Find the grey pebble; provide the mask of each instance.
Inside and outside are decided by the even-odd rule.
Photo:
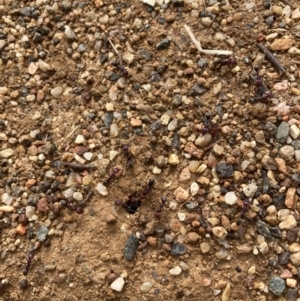
[[[171,255],[175,256],[184,255],[186,252],[186,247],[182,244],[177,242],[173,242],[175,243],[172,243],[171,248]]]
[[[284,265],[288,264],[291,254],[292,253],[287,251],[283,253],[278,256],[278,260],[279,264]]]
[[[275,136],[275,137],[280,143],[284,143],[288,137],[289,135],[289,127],[288,123],[284,122],[282,122],[277,129]]]
[[[153,58],[153,54],[150,52],[144,49],[140,49],[142,50],[139,50],[139,53],[141,57],[142,57],[147,61],[151,61]]]
[[[288,289],[287,292],[286,297],[286,301],[296,301],[297,299],[297,289]]]
[[[113,121],[113,113],[111,112],[107,112],[103,115],[102,115],[101,119],[103,122],[105,126],[105,127],[109,128],[111,125]]]
[[[154,122],[150,125],[149,130],[151,132],[157,132],[161,127],[161,121],[156,121]]]
[[[270,240],[273,240],[274,239],[266,223],[260,220],[258,220],[256,224],[258,232],[266,238]]]
[[[180,139],[177,131],[176,131],[173,136],[171,148],[174,149],[179,149],[180,147]]]
[[[228,178],[232,177],[233,173],[233,166],[231,165],[227,165],[227,164],[223,162],[219,162],[217,166],[216,171],[218,174],[220,178]]]
[[[273,236],[279,238],[283,237],[282,236],[282,233],[278,226],[274,226],[276,227],[269,227],[270,232],[272,235]]]
[[[86,48],[84,44],[80,44],[77,49],[77,51],[81,54],[85,53],[86,52]]]
[[[275,134],[277,129],[276,125],[269,121],[268,121],[265,126],[265,129],[272,135],[274,135]]]
[[[160,41],[160,42],[156,44],[156,49],[159,50],[165,49],[169,47],[170,43],[170,39],[166,38]]]
[[[29,7],[25,7],[21,8],[19,12],[20,14],[20,15],[28,17],[30,17],[31,13],[31,8]]]
[[[133,260],[134,255],[138,247],[138,239],[136,235],[131,234],[128,238],[125,244],[124,251],[124,255],[125,259],[129,261]]]
[[[285,283],[285,281],[281,278],[277,276],[274,276],[270,281],[269,286],[269,290],[274,294],[277,296],[281,296],[286,286]]]
[[[208,89],[205,88],[196,83],[192,88],[192,89],[188,91],[188,95],[191,96],[203,95],[204,93],[208,92]]]
[[[43,242],[45,241],[48,234],[49,230],[46,226],[42,225],[38,230],[37,229],[36,236],[38,240],[38,241]]]
[[[199,205],[197,201],[193,201],[195,202],[190,202],[185,205],[188,210],[192,210],[198,207]]]

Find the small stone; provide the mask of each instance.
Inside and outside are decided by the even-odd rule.
[[[217,173],[220,178],[228,178],[232,177],[233,173],[233,167],[234,166],[230,165],[225,164],[227,163],[221,162],[219,163],[218,164],[216,170]]]
[[[226,204],[231,205],[237,204],[236,203],[238,198],[237,197],[235,193],[236,192],[227,192],[224,199]]]
[[[125,282],[125,281],[122,277],[118,277],[115,281],[112,282],[110,286],[112,290],[119,292],[121,292],[124,286]]]
[[[293,139],[297,139],[299,137],[300,133],[300,129],[294,124],[290,127],[289,133],[290,135]]]
[[[113,224],[117,221],[116,217],[112,214],[108,214],[107,216],[106,214],[105,220],[107,224]]]
[[[293,40],[289,38],[285,39],[278,39],[274,40],[274,41],[270,46],[273,51],[283,51],[288,49],[292,46],[293,42]]]
[[[26,231],[26,226],[22,224],[20,224],[16,227],[15,231],[20,235],[25,235]]]
[[[187,236],[188,237],[188,241],[192,244],[193,244],[197,243],[199,239],[199,235],[195,232],[189,232]]]
[[[110,130],[110,136],[113,137],[118,137],[120,130],[118,126],[118,125],[113,123],[112,125],[111,123]]]
[[[289,215],[285,220],[281,222],[278,226],[281,230],[288,230],[293,228],[297,226],[297,222],[294,216],[293,215]]]
[[[15,208],[12,206],[0,206],[0,212],[13,212]]]
[[[300,94],[300,89],[293,87],[291,87],[291,91],[294,95],[299,96]],[[299,52],[300,55],[300,50],[298,50]]]
[[[109,90],[108,95],[110,101],[116,101],[118,97],[118,87],[114,85],[113,84]]]
[[[156,49],[159,50],[165,49],[169,47],[171,41],[169,40],[171,39],[166,38],[162,39],[159,43],[156,44]]]
[[[14,150],[10,148],[6,149],[5,149],[1,151],[0,152],[0,156],[3,158],[8,158],[12,156],[13,156],[14,152]]]
[[[107,188],[102,184],[104,183],[98,183],[96,186],[96,190],[101,194],[99,195],[105,196],[109,195],[108,194]]]
[[[51,90],[51,95],[55,98],[59,98],[63,93],[63,88],[61,87],[56,87],[52,89]]]
[[[28,283],[27,279],[23,279],[19,281],[19,287],[23,290],[27,288],[28,287]]]
[[[288,208],[293,208],[295,204],[296,200],[296,188],[289,188],[286,194],[285,204],[287,207]]]
[[[223,154],[225,149],[224,148],[224,147],[217,144],[216,144],[213,146],[213,150],[216,155],[221,155]]]
[[[198,191],[199,191],[200,187],[196,182],[192,182],[190,188],[191,195],[193,196],[197,195]]]
[[[150,291],[153,285],[151,282],[145,282],[145,284],[144,282],[140,288],[140,290],[142,293],[146,293]]]
[[[171,255],[175,256],[184,255],[186,253],[186,249],[184,245],[180,243],[177,242],[173,242],[171,245]]]
[[[289,145],[286,145],[281,148],[280,147],[279,153],[281,157],[285,160],[292,160],[295,154],[295,151],[293,147]]]
[[[125,259],[129,261],[133,260],[134,256],[135,253],[138,247],[138,239],[136,235],[131,234],[128,238],[125,244],[124,251],[124,255]]]
[[[294,10],[291,17],[293,20],[299,20],[300,18],[300,9],[298,8]]]
[[[39,68],[44,72],[46,72],[50,70],[51,69],[50,65],[43,61],[44,60],[39,59],[38,64]]]
[[[76,140],[75,138],[75,143],[78,144],[84,144],[86,141],[83,135],[77,135]]]
[[[169,157],[168,162],[169,164],[174,165],[174,166],[179,164],[179,159],[177,155],[175,154],[171,154]]]
[[[39,199],[37,203],[37,207],[39,211],[44,213],[49,211],[49,207],[48,203],[47,198],[43,198]]]
[[[174,194],[176,201],[181,202],[186,202],[184,201],[188,200],[189,196],[189,192],[183,188],[181,187],[179,187],[175,189]]]
[[[209,243],[203,242],[205,243],[200,243],[200,249],[203,254],[205,254],[209,252],[210,251],[210,247]]]
[[[210,134],[206,134],[204,135],[200,135],[195,141],[195,145],[196,145],[200,147],[204,147],[210,144],[212,140],[212,136]]]
[[[224,239],[227,235],[228,234],[225,228],[217,226],[218,227],[213,227],[212,230],[213,235],[221,239]]]
[[[175,267],[169,270],[169,272],[171,275],[175,275],[176,276],[181,274],[182,270],[180,266],[175,266]]]
[[[295,288],[297,285],[297,280],[292,278],[288,278],[287,280],[286,278],[286,284],[288,287]]]
[[[202,286],[207,287],[211,285],[212,280],[207,278],[203,278],[205,279],[202,279]]]
[[[277,276],[274,276],[270,281],[269,286],[269,290],[274,294],[277,296],[281,296],[286,286],[284,280]]]
[[[30,220],[31,219],[34,214],[35,216],[35,207],[33,206],[26,206],[25,212],[26,218]]]
[[[190,170],[186,167],[187,168],[184,168],[181,172],[179,176],[179,182],[185,182],[190,180],[191,178],[191,174]]]
[[[290,270],[285,269],[281,272],[280,277],[281,278],[283,279],[290,278],[294,275],[289,271]]]
[[[286,173],[287,171],[287,169],[285,161],[281,158],[275,158],[274,161],[276,162],[278,170],[281,172]]]
[[[210,27],[213,21],[210,17],[203,17],[201,20],[201,22],[204,26],[209,27]]]
[[[221,301],[229,301],[230,299],[231,291],[231,287],[230,283],[227,283],[225,289],[224,289],[222,294],[221,297]]]
[[[140,119],[132,118],[131,117],[130,124],[132,127],[141,127],[142,125],[142,121]]]
[[[289,132],[289,127],[288,123],[284,122],[281,122],[281,123],[277,129],[276,131],[275,138],[281,143],[285,143],[286,139],[288,138]]]
[[[43,225],[37,230],[36,235],[38,241],[43,242],[46,240],[49,230],[46,226]]]
[[[273,13],[279,16],[281,16],[283,12],[283,10],[281,6],[274,5],[274,7],[272,4],[272,9]]]

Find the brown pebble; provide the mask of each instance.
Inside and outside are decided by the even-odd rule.
[[[109,214],[107,215],[105,220],[107,224],[112,224],[116,222],[116,218],[113,214]]]
[[[290,242],[295,242],[297,239],[298,238],[298,234],[299,228],[295,228],[288,230],[286,235],[286,239]]]
[[[21,224],[19,224],[15,229],[18,234],[21,235],[25,235],[26,231],[26,226]]]
[[[151,236],[147,237],[147,242],[148,242],[150,246],[156,246],[157,242],[157,238],[156,237],[152,237]]]
[[[119,276],[117,273],[111,272],[108,274],[107,274],[105,278],[108,284],[110,284],[118,278]]]
[[[3,205],[5,206],[0,206],[0,212],[13,212],[15,208],[12,206],[7,206]]]
[[[191,224],[193,228],[199,228],[200,226],[200,222],[198,221],[192,221]]]
[[[189,232],[187,236],[188,238],[189,243],[190,243],[194,244],[198,242],[199,238],[199,235],[195,232]]]
[[[171,245],[166,243],[164,243],[163,246],[163,250],[167,252],[170,252],[171,250]]]
[[[285,204],[287,208],[293,208],[295,204],[296,198],[296,188],[289,188],[286,194]]]
[[[165,16],[165,19],[167,23],[170,23],[175,21],[175,19],[176,15],[174,14],[169,14]]]
[[[212,279],[204,278],[202,281],[202,285],[205,287],[210,286],[212,281],[210,280]]]
[[[26,184],[26,187],[31,187],[36,183],[36,179],[30,179],[26,182],[25,186]]]
[[[55,215],[59,215],[61,211],[62,207],[62,206],[59,202],[55,202],[52,206],[52,210]]]
[[[37,207],[40,212],[44,212],[44,213],[49,211],[49,207],[47,198],[43,198],[39,199],[37,203]]]

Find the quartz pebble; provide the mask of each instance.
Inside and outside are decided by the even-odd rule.
[[[169,273],[172,275],[180,275],[182,271],[182,270],[180,266],[175,266],[175,267],[169,270]]]
[[[110,286],[112,290],[119,292],[121,292],[125,284],[125,280],[121,277],[119,277],[114,281],[112,282]]]
[[[145,282],[145,284],[144,282],[140,288],[140,290],[142,293],[146,293],[150,291],[153,285],[151,282]]]
[[[224,199],[226,204],[231,205],[232,205],[236,204],[237,200],[237,196],[236,196],[235,192],[230,192],[226,193],[226,194]]]

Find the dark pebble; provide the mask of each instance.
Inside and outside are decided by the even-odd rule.
[[[290,242],[296,242],[296,241],[298,238],[298,233],[299,229],[298,228],[294,228],[289,230],[288,230],[286,235],[286,239]]]
[[[28,287],[28,283],[27,279],[22,279],[21,281],[20,279],[19,286],[21,289],[26,289]]]
[[[108,54],[104,53],[105,54],[101,54],[100,57],[100,62],[103,63],[107,61],[108,59]]]
[[[36,42],[42,42],[43,41],[43,37],[40,33],[36,32],[33,37],[33,41]]]
[[[105,126],[105,127],[109,128],[111,125],[113,121],[113,113],[111,112],[107,112],[103,115],[102,115],[101,119],[103,122]]]
[[[24,7],[22,8],[21,8],[19,12],[21,16],[23,16],[30,17],[31,13],[31,8],[29,7]]]
[[[157,132],[161,127],[161,123],[160,121],[156,121],[152,123],[149,127],[149,131],[152,132]]]
[[[265,129],[271,134],[269,135],[273,135],[275,134],[277,129],[276,125],[271,122],[268,121],[265,126]]]
[[[286,287],[285,282],[283,279],[277,276],[274,276],[270,281],[269,286],[269,290],[274,294],[277,296],[281,296]]]
[[[173,242],[171,245],[171,255],[176,256],[184,255],[186,252],[186,247],[182,244],[177,242]]]
[[[142,50],[139,50],[139,53],[141,57],[142,57],[147,61],[151,61],[153,58],[153,54],[150,52],[144,49],[140,49]]]
[[[217,166],[216,171],[220,178],[228,178],[232,177],[233,173],[233,166],[231,165],[227,165],[227,164],[223,162],[219,162]]]
[[[188,95],[191,96],[196,96],[205,94],[207,91],[208,93],[208,89],[203,87],[196,83],[192,88],[192,89],[188,91]]]
[[[158,73],[159,72],[153,71],[152,71],[150,75],[150,81],[153,82],[159,82],[161,79]]]
[[[287,301],[296,301],[297,299],[297,289],[287,289],[286,300]]]
[[[85,53],[86,51],[86,46],[84,44],[80,44],[77,49],[77,51],[81,54]]]
[[[278,260],[279,264],[284,265],[288,264],[291,254],[291,253],[287,251],[283,253],[278,256]]]
[[[163,276],[161,280],[161,284],[166,285],[169,283],[169,280],[167,276]]]
[[[269,229],[272,235],[273,236],[277,238],[281,238],[282,236],[281,230],[280,230],[278,226],[274,226],[276,227],[269,227]]]
[[[182,103],[182,96],[178,94],[175,94],[173,100],[171,104],[173,107],[177,107],[181,105]]]
[[[173,136],[171,148],[174,149],[179,149],[180,147],[180,139],[177,131],[175,131]]]
[[[170,40],[167,38],[164,39],[160,41],[160,42],[156,44],[156,49],[159,50],[165,49],[169,47],[170,43]]]
[[[291,178],[291,179],[297,183],[298,184],[300,184],[300,174],[293,174]]]
[[[275,267],[277,264],[277,260],[276,259],[271,257],[269,260],[269,265],[273,267]]]
[[[262,221],[258,220],[256,224],[257,228],[257,231],[266,238],[270,240],[273,240],[274,239],[266,223]]]
[[[124,251],[124,255],[125,259],[129,261],[133,260],[134,255],[138,247],[138,239],[136,235],[131,234],[128,238],[125,244]]]
[[[285,208],[285,196],[286,198],[285,194],[278,194],[273,197],[273,203],[274,205],[278,210],[281,209]]]

